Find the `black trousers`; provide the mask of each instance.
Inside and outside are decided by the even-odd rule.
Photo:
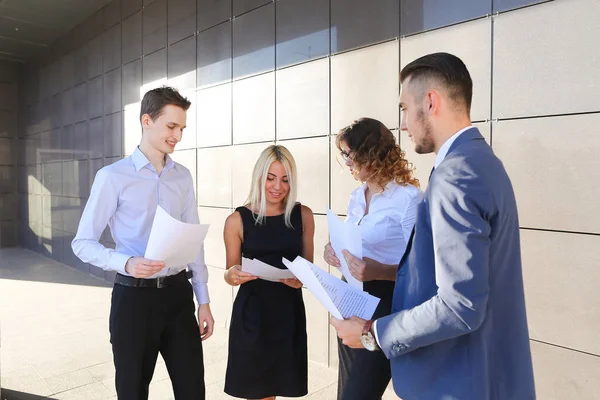
[[[338,337],[339,368],[338,373],[338,400],[380,400],[391,379],[391,371],[390,362],[381,350],[372,352],[365,349],[353,349],[345,346]],[[380,298],[379,304],[374,314],[373,319],[389,315],[391,311],[394,282],[388,281],[372,281],[364,283],[364,289],[373,295]]]
[[[154,371],[159,351],[163,357],[173,386],[175,400],[205,400],[203,353],[199,328],[195,315],[192,285],[187,281],[179,285],[163,288],[148,288],[128,287],[117,284],[113,287],[110,317],[110,335],[116,372],[116,391],[120,400],[148,400],[149,387]]]

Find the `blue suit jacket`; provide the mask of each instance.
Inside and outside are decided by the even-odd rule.
[[[503,400],[535,399],[535,394],[523,289],[518,215],[512,186],[503,166],[475,127],[462,133],[451,146],[446,157],[433,173],[423,201],[419,206],[412,245],[399,267],[395,289],[392,314],[377,321],[377,333],[382,350],[391,361],[394,390],[404,400],[420,399]]]

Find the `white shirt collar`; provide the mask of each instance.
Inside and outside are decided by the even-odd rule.
[[[445,158],[450,148],[453,143],[461,134],[467,130],[471,129],[474,126],[470,125],[462,129],[457,132],[446,141],[440,148],[437,154],[434,164],[434,168],[437,168]]]

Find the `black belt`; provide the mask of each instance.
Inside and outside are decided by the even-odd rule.
[[[139,278],[117,274],[115,278],[115,283],[125,286],[131,287],[154,288],[162,288],[182,284],[192,277],[192,271],[186,270],[182,270],[182,271],[174,275],[167,276],[149,279]]]

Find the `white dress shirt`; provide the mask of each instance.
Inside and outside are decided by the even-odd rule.
[[[175,219],[188,223],[199,223],[198,214],[192,178],[190,171],[167,156],[165,166],[160,175],[142,152],[137,148],[132,155],[103,168],[97,173],[72,246],[74,253],[83,261],[107,270],[112,270],[124,275],[130,275],[125,272],[125,265],[130,257],[144,256],[156,210],[159,205]],[[150,278],[177,274],[188,267],[193,273],[192,284],[199,304],[210,303],[207,286],[208,273],[204,258],[203,245],[199,255],[194,263],[177,267],[165,268]],[[114,250],[100,244],[99,240],[108,223],[116,245]]]
[[[366,183],[352,192],[349,203],[346,221],[360,226],[363,240],[363,257],[367,257],[388,265],[398,264],[405,250],[415,222],[417,206],[422,199],[423,193],[419,188],[411,185],[402,186],[393,181],[385,186],[383,192],[374,194],[371,199],[368,212],[366,216],[366,203],[365,192],[367,188]]]
[[[446,141],[440,148],[436,156],[434,164],[434,168],[437,168],[445,158],[451,146],[456,139],[464,132],[474,127],[471,125],[460,130],[448,139]]]

